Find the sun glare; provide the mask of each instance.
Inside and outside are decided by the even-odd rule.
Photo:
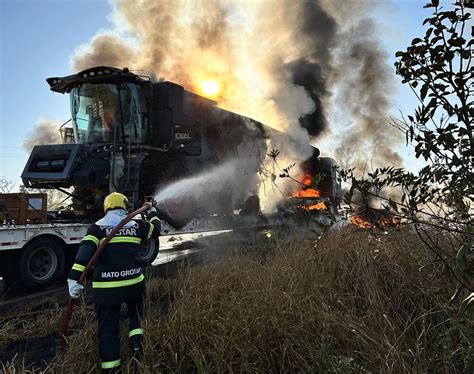
[[[204,95],[209,96],[214,96],[218,93],[220,89],[219,85],[216,81],[208,80],[206,81],[202,81],[200,85],[200,87]]]

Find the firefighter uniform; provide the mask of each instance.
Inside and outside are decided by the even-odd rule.
[[[160,231],[160,221],[156,215],[156,211],[152,211],[148,216],[149,221],[139,220],[132,220],[119,230],[99,256],[93,270],[93,277],[92,288],[98,322],[99,347],[102,369],[111,369],[119,367],[121,363],[120,355],[119,322],[121,304],[126,302],[129,318],[129,345],[132,352],[141,350],[143,330],[139,325],[143,315],[143,299],[145,291],[145,281],[143,271],[143,264],[139,257],[139,247],[142,240],[157,237]],[[127,214],[124,209],[107,210],[106,215],[91,226],[81,242],[72,268],[69,275],[69,280],[78,280],[90,258],[101,242]]]

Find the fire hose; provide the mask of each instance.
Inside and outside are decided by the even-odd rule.
[[[119,223],[103,240],[98,247],[90,259],[85,268],[78,281],[79,284],[83,284],[88,274],[94,265],[98,257],[105,248],[111,239],[116,235],[119,230],[135,216],[148,210],[152,206],[152,202],[145,202],[143,206],[129,214],[123,219]],[[75,298],[70,298],[67,308],[61,332],[63,338],[64,340],[69,326],[72,315],[75,302]]]

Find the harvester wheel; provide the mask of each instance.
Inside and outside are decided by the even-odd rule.
[[[157,206],[158,215],[171,225],[178,229],[182,228],[192,220],[196,215],[196,204],[192,198],[186,197],[177,197],[177,198],[163,202]]]

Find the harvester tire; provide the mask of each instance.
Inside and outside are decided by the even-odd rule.
[[[196,209],[196,205],[195,201],[191,198],[179,198],[179,197],[173,200],[165,202],[156,207],[158,212],[158,216],[163,219],[175,228],[179,229],[185,226],[197,215]]]

